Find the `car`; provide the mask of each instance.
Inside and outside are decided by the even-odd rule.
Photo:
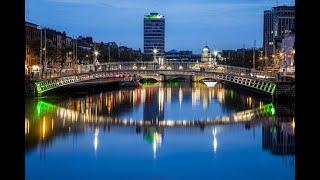
[[[168,68],[167,66],[167,70],[171,70],[173,69],[169,66]]]

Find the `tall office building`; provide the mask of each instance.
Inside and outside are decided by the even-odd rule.
[[[144,18],[144,53],[149,54],[156,55],[156,57],[160,57],[164,56],[165,52],[165,20],[164,16],[157,13],[150,13],[149,15],[145,15]],[[154,49],[156,49],[156,54],[154,54]]]
[[[272,55],[279,47],[285,34],[290,32],[294,30],[295,28],[295,6],[276,6],[278,7],[274,7],[270,10],[264,11],[263,40],[263,46],[265,53],[268,57],[271,57]]]

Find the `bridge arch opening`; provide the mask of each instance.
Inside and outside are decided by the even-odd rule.
[[[148,78],[150,77],[146,78],[143,78],[139,79],[139,82],[144,84],[148,84],[157,83],[158,81],[158,80],[154,78]]]
[[[199,82],[210,81],[216,81],[217,83],[217,80],[213,78],[206,77],[202,77],[204,78],[199,79]]]
[[[190,80],[188,78],[184,77],[172,77],[174,78],[170,78],[166,81],[174,83],[177,82],[184,82]]]

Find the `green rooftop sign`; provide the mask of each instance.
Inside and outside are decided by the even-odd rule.
[[[159,15],[158,13],[151,13],[148,15],[143,16],[147,19],[158,19],[163,18],[163,15]]]

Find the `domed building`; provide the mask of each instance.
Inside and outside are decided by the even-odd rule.
[[[210,50],[208,46],[206,45],[203,49],[202,51],[201,62],[212,62],[212,58]]]

